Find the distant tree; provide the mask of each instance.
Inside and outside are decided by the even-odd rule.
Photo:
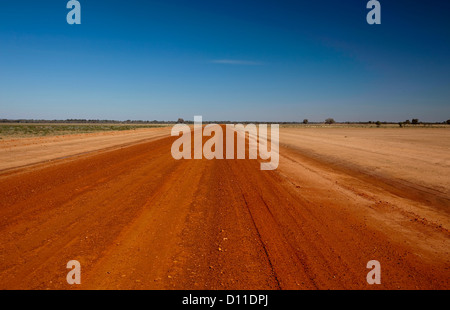
[[[376,121],[375,123],[377,127],[380,127],[381,126],[381,122],[380,121]]]
[[[412,119],[411,123],[415,125],[418,124],[419,124],[419,120],[417,119]]]
[[[411,124],[410,120],[407,119],[404,123],[405,124]]]
[[[335,122],[336,121],[332,118],[327,118],[325,121],[326,124],[334,124]]]
[[[403,122],[400,122],[398,123],[400,128],[404,127],[403,126]]]
[[[184,123],[185,122],[183,118],[178,118],[177,124],[178,123]]]
[[[445,122],[450,125],[450,119]]]
[[[303,122],[303,124],[308,124],[309,120],[308,122],[308,119],[304,119]]]

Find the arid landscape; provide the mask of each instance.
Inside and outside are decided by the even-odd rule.
[[[171,146],[176,137],[171,137],[169,127],[139,128],[135,130],[67,134],[56,136],[10,138],[0,140],[0,289],[336,289],[450,289],[450,128],[383,128],[286,126],[280,129],[280,162],[277,170],[261,172],[258,160],[174,160],[171,155]],[[81,286],[71,286],[66,282],[67,264],[71,259],[81,262]],[[381,265],[381,285],[368,285],[366,263],[377,259]]]

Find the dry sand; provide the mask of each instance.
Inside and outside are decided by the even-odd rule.
[[[445,129],[286,129],[281,130],[280,167],[274,171],[261,171],[257,160],[173,160],[169,149],[175,138],[168,136],[168,129],[147,130],[135,135],[97,134],[51,141],[0,145],[0,156],[9,160],[0,178],[0,289],[67,289],[282,289],[450,289],[449,181],[447,177],[449,170],[449,131]],[[82,269],[82,286],[69,286],[66,281],[66,262],[75,259],[81,262]],[[382,285],[367,285],[368,260],[377,260],[381,263]],[[81,153],[86,154],[15,169],[19,166]],[[55,154],[65,143],[69,146],[63,153]]]

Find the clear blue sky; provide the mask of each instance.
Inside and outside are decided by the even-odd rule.
[[[302,121],[305,117],[312,121],[322,121],[329,116],[341,121],[357,121],[376,120],[397,121],[414,118],[426,121],[443,121],[450,118],[450,1],[434,0],[421,1],[381,0],[382,25],[366,24],[366,0],[276,1],[255,0],[153,1],[81,0],[82,25],[68,25],[66,21],[66,0],[0,0],[0,118],[25,118],[64,119],[69,118],[112,119],[175,120],[179,117],[190,119],[199,114],[206,120]]]

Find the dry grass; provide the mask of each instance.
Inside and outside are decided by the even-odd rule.
[[[15,138],[28,137],[51,136],[86,133],[113,131],[120,131],[133,130],[145,128],[155,128],[168,126],[161,124],[142,124],[144,125],[136,124],[0,124],[0,138]]]

